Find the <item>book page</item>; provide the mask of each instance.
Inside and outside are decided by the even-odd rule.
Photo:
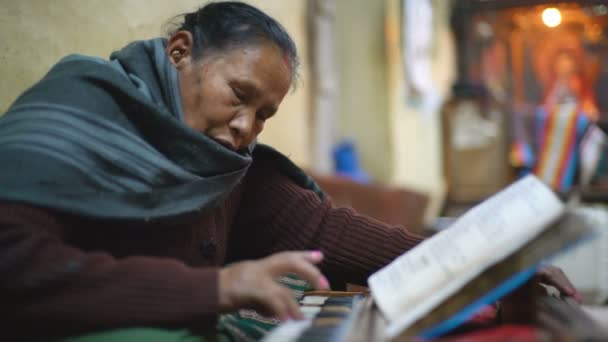
[[[503,259],[518,249],[545,229],[550,224],[559,218],[565,207],[553,192],[534,176],[529,175],[513,184],[467,212],[450,227],[423,242],[415,248],[405,253],[390,264],[368,278],[368,283],[375,301],[390,323],[386,334],[393,337],[427,313],[489,266]]]

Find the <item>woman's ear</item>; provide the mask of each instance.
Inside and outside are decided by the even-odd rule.
[[[192,55],[193,47],[194,43],[192,34],[188,31],[182,31],[184,30],[175,32],[169,39],[167,46],[165,51],[169,58],[171,62],[178,70],[192,63]]]

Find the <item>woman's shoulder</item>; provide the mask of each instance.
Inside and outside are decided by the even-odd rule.
[[[104,85],[110,84],[115,85],[126,84],[125,79],[128,79],[112,66],[110,61],[97,57],[73,54],[65,57],[60,60],[49,70],[45,76],[20,95],[9,108],[8,112],[14,109],[39,103],[74,106],[79,107],[98,106],[103,98],[112,103],[112,95],[106,90],[111,88]]]
[[[303,170],[285,155],[268,145],[258,144],[253,152],[253,161],[247,176],[255,183],[289,183],[298,188],[315,192],[322,200],[326,195],[321,189],[317,183]]]
[[[91,76],[100,77],[104,76],[107,77],[123,76],[113,66],[111,61],[99,57],[77,54],[71,54],[64,57],[51,67],[48,72],[41,81],[59,78],[69,77],[72,78],[86,78]]]

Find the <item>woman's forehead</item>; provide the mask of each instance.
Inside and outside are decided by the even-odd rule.
[[[259,44],[255,45],[250,45],[232,49],[219,56],[218,60],[227,73],[237,76],[255,78],[254,82],[259,81],[282,81],[287,80],[287,84],[291,82],[291,76],[289,64],[281,50],[271,44]]]
[[[238,45],[225,48],[221,50],[210,51],[201,59],[202,64],[212,63],[220,59],[223,63],[230,64],[236,71],[247,68],[257,68],[261,71],[273,69],[280,69],[276,71],[286,72],[289,76],[289,81],[291,85],[293,75],[292,64],[289,56],[275,44],[271,42],[263,42],[252,43],[244,45]]]

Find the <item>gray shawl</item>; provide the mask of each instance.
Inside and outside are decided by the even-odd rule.
[[[0,200],[15,201],[97,218],[148,220],[174,216],[215,207],[231,192],[245,174],[252,161],[253,146],[247,151],[233,152],[183,124],[177,71],[170,63],[164,51],[166,42],[162,39],[133,42],[111,56],[110,60],[78,55],[68,56],[55,65],[43,79],[19,97],[0,120]],[[322,194],[314,182],[284,156],[267,146],[257,146],[255,154],[269,159],[301,185]]]

